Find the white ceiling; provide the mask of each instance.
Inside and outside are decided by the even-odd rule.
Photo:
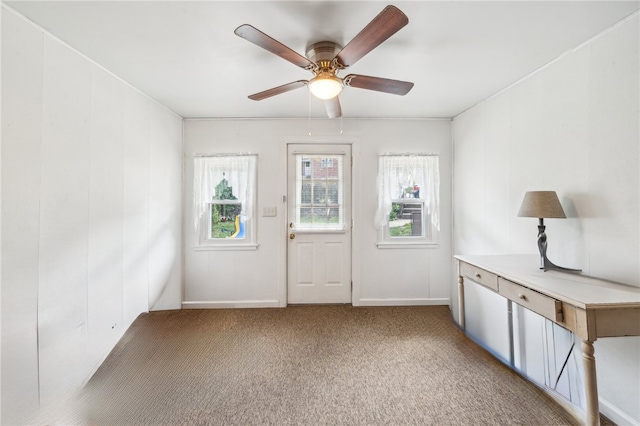
[[[388,4],[380,1],[260,1],[256,2],[236,1],[103,1],[10,1],[5,3],[99,64],[184,117],[325,117],[323,105],[303,88],[257,102],[248,99],[247,95],[300,79],[310,79],[311,74],[233,34],[234,28],[246,22],[303,55],[308,44],[325,39],[345,45]],[[414,89],[404,97],[347,87],[341,96],[344,117],[452,117],[522,78],[638,10],[640,1],[610,1],[543,2],[509,1],[409,1],[393,3],[409,17],[409,24],[350,68],[348,72],[415,82]]]

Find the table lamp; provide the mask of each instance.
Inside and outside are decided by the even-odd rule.
[[[528,191],[525,194],[522,204],[518,213],[518,217],[535,217],[539,219],[538,230],[538,246],[540,254],[540,269],[546,271],[552,269],[563,271],[580,272],[578,269],[571,269],[558,266],[549,261],[546,254],[547,246],[547,238],[545,233],[544,218],[566,218],[566,216],[555,191]]]

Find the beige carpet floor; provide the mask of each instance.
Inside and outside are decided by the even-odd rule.
[[[74,423],[93,425],[564,425],[575,423],[564,410],[541,391],[498,361],[464,335],[453,323],[448,307],[394,307],[293,306],[282,309],[193,310],[156,312],[142,315],[138,318],[84,389],[75,404]]]

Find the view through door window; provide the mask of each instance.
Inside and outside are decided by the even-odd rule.
[[[343,155],[319,155],[297,154],[296,159],[296,215],[295,224],[297,229],[344,229],[343,208]]]

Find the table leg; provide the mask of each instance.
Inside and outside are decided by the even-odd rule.
[[[464,280],[462,275],[458,275],[458,309],[459,325],[464,331],[465,327],[465,323],[464,302]]]
[[[585,340],[583,340],[581,345],[585,377],[586,409],[586,424],[589,426],[596,426],[600,425],[599,407],[597,386],[596,369],[596,363],[594,355],[594,351],[593,342]]]
[[[507,314],[508,322],[509,344],[509,362],[511,367],[515,369],[515,353],[514,346],[515,348],[514,335],[513,310],[513,302],[509,299],[507,299]]]

